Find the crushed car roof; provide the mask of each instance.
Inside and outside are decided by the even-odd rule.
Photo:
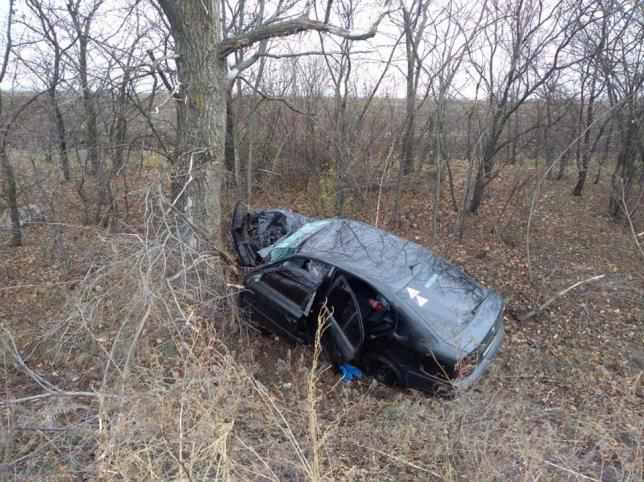
[[[300,246],[299,253],[314,257],[361,276],[367,281],[372,281],[379,285],[385,283],[395,291],[406,285],[413,276],[413,267],[426,261],[433,256],[430,250],[369,225],[358,221],[336,218],[308,237]]]
[[[490,290],[484,289],[464,271],[441,257],[433,255],[430,249],[361,222],[343,219],[334,219],[302,242],[298,251],[307,256],[319,259],[359,276],[379,289],[385,288],[403,304],[419,314],[447,339],[455,338],[472,320],[476,311],[488,297]],[[458,323],[445,324],[444,320],[458,320]]]

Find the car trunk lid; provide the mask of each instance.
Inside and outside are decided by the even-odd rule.
[[[439,257],[433,256],[426,261],[410,267],[412,275],[407,283],[398,293],[405,303],[425,321],[430,324],[436,334],[446,341],[451,342],[457,340],[468,328],[477,317],[480,310],[488,298],[493,292],[480,286],[475,280],[462,270]]]

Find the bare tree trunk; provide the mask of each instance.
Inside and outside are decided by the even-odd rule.
[[[189,222],[204,230],[212,244],[218,248],[222,246],[220,199],[225,158],[226,104],[225,62],[217,50],[220,29],[219,16],[220,3],[216,0],[183,0],[179,2],[160,0],[160,4],[168,17],[176,44],[178,79],[181,83],[180,100],[177,104],[177,174],[180,180],[177,205],[185,214]]]
[[[126,151],[127,143],[128,122],[127,117],[128,99],[127,90],[130,80],[129,70],[126,69],[118,89],[116,104],[116,117],[112,141],[114,145],[112,164],[112,170],[111,174],[115,175],[121,172],[125,162],[124,155]]]
[[[400,175],[403,176],[410,174],[414,169],[414,157],[415,127],[417,82],[416,75],[416,65],[417,61],[415,53],[416,46],[414,40],[412,19],[409,12],[405,11],[403,12],[407,68],[406,81],[406,107],[401,146],[400,165]],[[419,3],[418,8],[421,8]]]
[[[636,137],[638,134],[636,122],[631,111],[627,117],[620,115],[623,135],[622,136],[622,145],[611,180],[611,190],[609,198],[609,214],[613,219],[617,219],[621,218],[624,205],[622,198],[628,199],[632,184],[636,154]],[[629,106],[631,110],[634,107]]]
[[[66,132],[63,115],[60,109],[54,88],[50,90],[49,94],[52,105],[57,136],[57,143],[60,161],[60,165],[64,180],[68,182],[71,178],[71,175],[69,159],[66,140]]]
[[[517,157],[519,137],[520,124],[519,123],[518,110],[515,114],[510,117],[510,122],[509,131],[512,138],[509,147],[510,152],[508,160],[510,164],[515,164],[517,161]]]
[[[435,174],[432,204],[432,244],[435,244],[438,238],[439,224],[440,201],[441,187],[441,179],[443,159],[442,152],[442,128],[443,122],[442,122],[444,103],[442,95],[437,106],[437,117],[434,121],[433,132],[434,130],[434,160]]]
[[[604,142],[604,147],[603,156],[599,163],[597,173],[594,180],[594,184],[598,184],[600,180],[602,168],[606,163],[607,165],[609,159],[611,142],[613,130],[613,123],[611,122],[607,133]]]
[[[401,144],[401,150],[400,165],[401,175],[405,176],[413,172],[415,162],[414,158],[415,110],[415,92],[413,88],[413,78],[408,75],[407,84],[406,113],[405,122],[403,129],[403,136]]]
[[[544,164],[548,169],[554,161],[554,141],[552,138],[552,126],[553,122],[552,111],[552,99],[548,96],[545,102],[545,124],[541,130],[543,134],[541,140],[544,152]],[[554,172],[554,168],[548,172],[548,178],[555,178]]]
[[[257,119],[258,111],[263,99],[261,99],[254,107],[250,115],[247,138],[248,140],[248,154],[246,168],[246,202],[249,208],[251,206],[253,193],[254,169],[255,141],[257,134]],[[254,82],[254,90],[259,91],[260,86],[263,76],[265,64],[265,59],[263,56],[259,61],[256,78]]]
[[[11,244],[19,247],[22,243],[22,234],[20,224],[20,218],[17,201],[17,187],[16,183],[15,172],[8,156],[7,149],[7,140],[10,129],[14,119],[18,117],[16,112],[13,119],[9,121],[3,130],[2,137],[0,141],[0,164],[5,182],[5,193],[10,214],[12,226],[12,239]],[[6,22],[6,32],[4,40],[2,62],[0,65],[0,85],[6,74],[13,46],[12,39],[12,31],[15,0],[9,0],[8,12]],[[1,88],[0,91],[0,116],[3,112],[3,96]],[[18,112],[27,105],[26,103]]]
[[[485,185],[483,162],[482,162],[475,168],[474,179],[471,194],[466,204],[466,211],[471,214],[477,214],[482,202]]]
[[[560,180],[565,176],[570,157],[568,153],[565,153],[561,158],[559,162],[559,169],[556,178],[558,180]]]
[[[97,175],[99,170],[97,115],[94,100],[90,88],[89,83],[87,59],[87,51],[89,40],[88,32],[86,31],[79,36],[79,73],[85,117],[86,131],[85,139],[87,151],[86,161],[90,174]]]
[[[226,91],[226,126],[225,149],[225,163],[226,169],[234,174],[233,177],[235,185],[239,187],[241,182],[239,168],[235,161],[236,152],[235,151],[235,142],[234,119],[232,105],[232,87]]]
[[[17,200],[17,188],[14,169],[8,157],[5,146],[4,145],[0,153],[0,159],[3,175],[5,179],[5,193],[12,225],[12,235],[11,246],[20,246],[22,243],[22,234],[20,224],[20,218]]]
[[[572,194],[575,196],[581,196],[585,183],[592,153],[590,139],[592,131],[586,127],[593,125],[594,119],[594,104],[596,92],[596,80],[593,75],[591,82],[588,104],[585,109],[586,113],[583,126],[579,127],[585,129],[585,131],[581,145],[577,152],[578,158],[578,179]],[[582,119],[583,117],[584,106],[582,103]]]

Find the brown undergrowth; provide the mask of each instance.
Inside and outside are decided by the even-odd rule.
[[[528,194],[521,195],[502,213],[516,177],[512,171],[502,175],[478,219],[468,218],[462,241],[455,234],[456,216],[446,195],[442,201],[441,231],[433,250],[459,263],[489,286],[499,289],[508,302],[506,341],[490,374],[473,390],[452,401],[389,388],[368,380],[343,384],[317,351],[256,334],[239,321],[232,304],[235,289],[211,277],[222,270],[217,256],[194,252],[184,243],[159,191],[140,191],[129,199],[140,215],[117,232],[79,225],[72,209],[58,211],[62,242],[50,233],[52,224],[27,228],[24,248],[0,247],[0,313],[3,329],[0,347],[0,479],[6,480],[313,480],[640,481],[644,476],[644,384],[642,370],[642,270],[627,229],[598,215],[607,195],[604,184],[589,186],[583,201],[569,196],[566,183],[548,182],[539,206],[533,235],[535,279],[529,282],[523,243]],[[387,227],[426,245],[430,240],[431,195],[419,191],[403,193],[402,225]],[[606,272],[606,281],[584,287],[559,300],[533,320],[521,323],[520,316],[576,280]],[[314,215],[318,212],[305,193],[284,190],[259,196],[261,204],[290,207]],[[350,215],[373,222],[371,209],[354,209]],[[393,193],[384,194],[382,212],[390,213]],[[371,201],[353,206],[375,206]]]

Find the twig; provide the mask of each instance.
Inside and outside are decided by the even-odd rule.
[[[544,303],[524,316],[519,319],[522,321],[526,321],[532,318],[541,312],[549,306],[555,301],[561,297],[565,295],[572,290],[582,285],[605,278],[605,274],[600,274],[575,283],[567,288],[559,292],[554,296]]]
[[[385,164],[380,180],[378,190],[377,202],[376,211],[375,221],[374,225],[378,228],[382,191],[383,187],[384,179],[389,169],[390,165],[390,159],[394,148],[395,142],[392,142],[389,152],[385,160]]]
[[[0,347],[4,347],[7,354],[14,359],[15,365],[24,372],[39,386],[44,390],[44,393],[20,398],[5,400],[0,400],[0,407],[37,400],[54,396],[59,397],[84,397],[97,398],[101,396],[106,396],[95,392],[86,392],[66,391],[51,383],[43,377],[31,369],[25,362],[18,350],[14,338],[5,326],[0,326],[0,328],[4,333],[0,339]]]
[[[197,154],[202,154],[206,152],[206,149],[190,152],[188,174],[187,172],[188,178],[184,184],[180,192],[178,193],[168,209],[166,216],[168,215],[172,208],[176,206],[177,203],[184,193],[189,185],[193,182],[194,178],[192,174],[194,163],[194,156]]]
[[[573,470],[554,463],[547,460],[543,460],[545,464],[574,475],[585,479],[597,482],[600,482],[599,479],[594,478]]]
[[[50,282],[31,284],[27,284],[13,285],[0,288],[0,292],[3,291],[15,290],[31,288],[49,287],[54,286],[60,285],[73,284],[79,282],[83,280],[83,278],[76,278],[68,281],[54,282]]]
[[[361,444],[357,442],[353,442],[359,447],[371,451],[389,458],[403,465],[406,465],[415,469],[428,473],[441,480],[444,479],[438,473],[429,469],[425,467],[420,466],[413,463],[405,460],[399,457],[397,457],[391,454],[375,448],[366,446]]]

